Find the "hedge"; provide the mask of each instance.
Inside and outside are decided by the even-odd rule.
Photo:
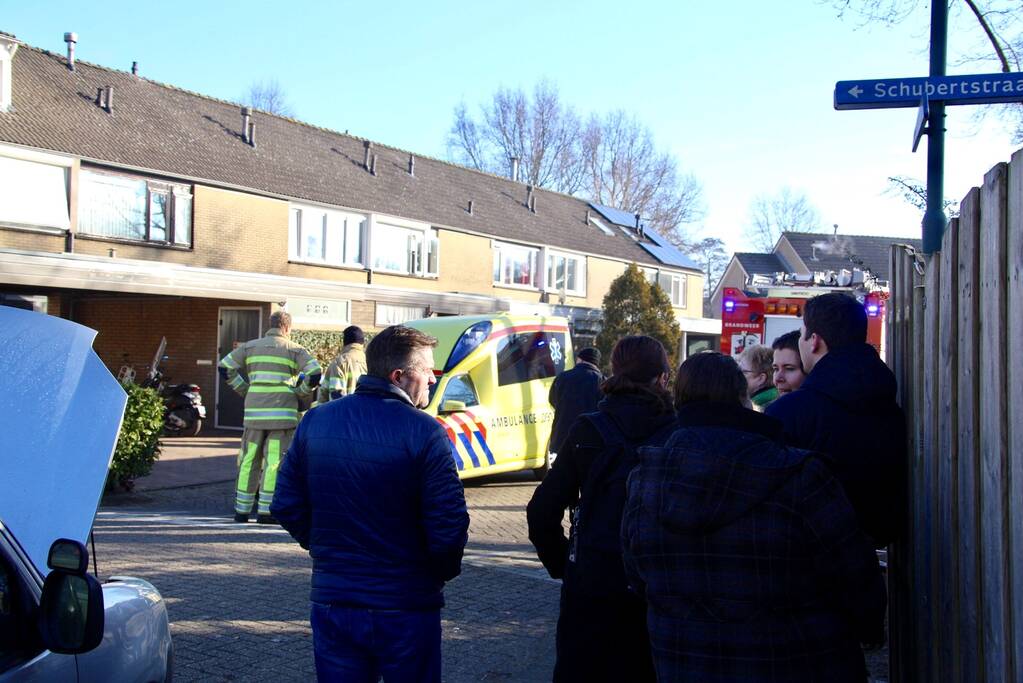
[[[343,347],[343,335],[341,331],[306,330],[292,330],[290,334],[291,340],[303,346],[317,359],[321,367],[325,371],[330,362],[336,357]],[[373,335],[370,333],[364,333],[367,346]]]
[[[107,479],[107,490],[131,490],[135,479],[149,474],[161,451],[160,440],[164,422],[164,402],[155,389],[141,387],[132,383],[125,383],[123,387],[128,395],[124,416]]]

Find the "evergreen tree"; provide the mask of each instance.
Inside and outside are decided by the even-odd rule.
[[[603,326],[596,339],[596,344],[605,359],[609,359],[614,345],[620,338],[630,335],[648,335],[662,342],[667,350],[673,367],[676,361],[681,332],[668,296],[656,283],[649,283],[635,264],[630,264],[623,274],[612,282],[603,302]]]

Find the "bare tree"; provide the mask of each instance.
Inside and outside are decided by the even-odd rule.
[[[961,63],[995,63],[1002,72],[1020,71],[1023,64],[1023,13],[1019,0],[949,0],[949,28],[957,37],[965,35],[968,31],[958,30],[962,25],[976,30],[974,46],[965,51]],[[833,6],[841,17],[850,14],[858,16],[864,24],[877,22],[890,26],[906,20],[920,8],[930,4],[924,0],[821,0]],[[1023,104],[1012,103],[991,106],[980,111],[997,111],[1012,129],[1015,143],[1023,142]]]
[[[474,117],[464,103],[457,106],[448,138],[448,154],[451,159],[477,169],[503,175],[507,174],[512,156],[520,160],[520,180],[537,186],[580,196],[634,213],[644,214],[652,228],[662,231],[674,244],[685,244],[684,225],[698,219],[701,214],[699,183],[690,175],[680,174],[673,156],[657,151],[651,131],[621,111],[602,116],[591,115],[584,124],[574,110],[562,102],[556,86],[547,81],[540,81],[529,96],[522,90],[499,89],[481,108],[479,117]]]
[[[755,247],[765,252],[771,251],[782,233],[786,231],[817,232],[822,230],[821,218],[818,211],[804,194],[786,187],[773,196],[760,195],[753,199],[750,205],[749,227],[750,237]]]
[[[448,137],[448,155],[455,161],[482,170],[506,176],[512,156],[519,160],[519,179],[532,185],[572,194],[582,187],[582,126],[574,110],[561,102],[557,87],[547,81],[541,81],[535,87],[531,97],[522,90],[499,89],[488,103],[481,106],[480,117],[474,119],[464,103],[456,107],[454,121]]]
[[[888,177],[889,186],[885,193],[899,195],[907,202],[922,212],[926,211],[927,197],[926,187],[916,179],[901,176]],[[945,198],[943,202],[943,209],[949,219],[959,216],[959,207],[957,201]]]
[[[294,111],[287,99],[283,88],[275,78],[265,81],[260,81],[252,84],[242,99],[243,103],[253,108],[281,116],[294,117]]]
[[[584,141],[587,196],[597,202],[643,215],[653,228],[664,234],[667,239],[677,246],[684,246],[689,240],[684,227],[702,217],[701,187],[693,175],[680,173],[673,155],[657,150],[651,130],[619,109],[601,118],[591,117],[585,132]]]
[[[692,243],[685,252],[692,257],[702,268],[706,276],[705,280],[704,295],[705,300],[709,298],[728,263],[730,258],[724,243],[720,238],[712,237],[706,237]]]

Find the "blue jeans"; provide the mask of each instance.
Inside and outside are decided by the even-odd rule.
[[[317,677],[320,682],[376,683],[382,675],[385,683],[441,683],[441,627],[439,610],[413,611],[356,608],[312,602],[311,607],[311,620]]]

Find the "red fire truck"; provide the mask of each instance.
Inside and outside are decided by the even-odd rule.
[[[885,304],[888,298],[887,283],[876,279],[869,271],[844,270],[837,274],[832,271],[804,275],[780,274],[773,276],[756,275],[749,278],[746,289],[724,288],[722,300],[721,352],[736,356],[749,346],[761,344],[769,346],[778,336],[801,327],[803,308],[809,298],[828,292],[845,292],[862,302],[866,310],[868,325],[867,341],[883,355]]]

